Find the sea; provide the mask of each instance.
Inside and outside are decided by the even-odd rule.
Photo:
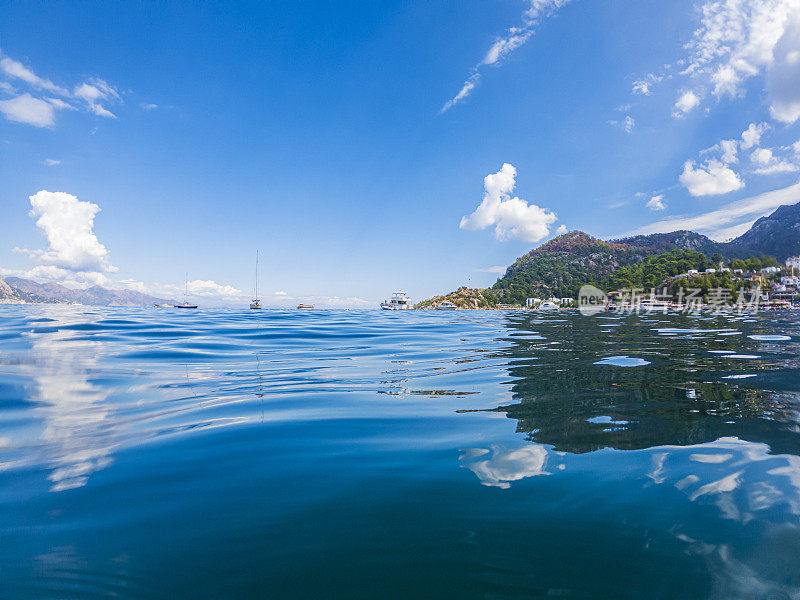
[[[734,315],[696,314],[581,315],[575,312],[312,310],[195,310],[38,305],[0,307],[0,597],[6,599],[126,598],[458,599],[796,599],[800,597],[800,311]]]

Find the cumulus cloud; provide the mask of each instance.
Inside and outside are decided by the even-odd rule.
[[[556,235],[561,235],[567,233],[567,227],[563,224],[561,224],[555,231]]]
[[[685,115],[698,105],[700,102],[700,98],[691,90],[683,93],[674,104],[673,117],[681,117]]]
[[[742,149],[748,149],[752,147],[760,145],[761,136],[766,132],[769,127],[766,123],[757,124],[753,123],[750,123],[747,129],[741,133],[741,140],[742,138],[741,146]]]
[[[485,193],[481,203],[472,214],[462,217],[459,228],[477,230],[493,226],[496,239],[503,241],[513,239],[518,239],[529,242],[536,242],[550,234],[549,226],[558,219],[556,214],[533,204],[529,204],[517,197],[509,197],[515,186],[517,170],[510,164],[504,163],[500,171],[486,176],[484,180]]]
[[[720,161],[713,159],[708,161],[702,166],[695,167],[695,162],[690,160],[685,162],[683,171],[679,178],[680,182],[689,192],[693,196],[703,196],[725,194],[742,188],[745,184],[734,171]]]
[[[800,168],[795,164],[783,159],[780,159],[774,155],[772,150],[765,148],[757,148],[751,154],[751,161],[757,166],[755,173],[761,175],[769,175],[773,174],[794,172],[800,170]]]
[[[653,211],[658,211],[665,210],[666,206],[663,202],[664,194],[659,194],[651,197],[646,204],[647,208]]]
[[[793,123],[800,119],[800,2],[792,3],[793,11],[789,15],[782,34],[773,51],[773,60],[766,73],[766,90],[771,100],[770,111],[771,115],[774,119],[783,123]]]
[[[623,237],[634,235],[671,232],[678,230],[691,230],[700,232],[716,240],[724,241],[744,232],[758,219],[769,214],[782,205],[796,203],[800,197],[800,183],[729,203],[715,210],[697,215],[672,217],[651,223],[615,237]]]
[[[738,162],[738,145],[736,140],[721,140],[718,145],[718,147],[721,152],[720,160],[725,164],[729,164]]]
[[[188,281],[188,290],[191,295],[205,297],[237,298],[242,297],[243,292],[232,286],[218,283],[212,280],[198,280]]]
[[[84,289],[91,286],[108,286],[112,284],[111,280],[103,273],[98,272],[74,271],[51,265],[36,265],[29,269],[8,269],[0,267],[0,277],[14,276],[39,281],[55,282],[70,288]],[[19,249],[14,249],[18,252],[26,252]]]
[[[570,0],[528,0],[528,5],[522,16],[523,25],[519,27],[511,27],[492,44],[482,60],[474,66],[471,73],[455,96],[446,102],[439,112],[443,113],[464,100],[474,90],[481,78],[481,69],[486,66],[496,65],[518,48],[527,42],[533,34],[537,25],[545,18],[551,16]]]
[[[682,73],[698,80],[707,79],[717,98],[741,95],[745,80],[763,74],[773,119],[792,124],[800,117],[800,72],[797,65],[800,60],[800,0],[709,0],[700,7],[701,23],[688,46],[692,53],[687,61],[688,65]]]
[[[29,214],[36,219],[36,224],[42,231],[47,239],[49,245],[46,250],[20,250],[44,264],[55,266],[74,271],[105,272],[115,272],[119,269],[110,263],[107,249],[98,239],[93,231],[94,218],[100,209],[95,203],[81,201],[75,196],[67,193],[42,190],[29,197],[32,208]]]
[[[55,110],[52,104],[34,97],[27,93],[21,95],[11,99],[0,101],[0,110],[7,119],[11,121],[32,125],[38,127],[49,127],[53,125],[55,121]]]

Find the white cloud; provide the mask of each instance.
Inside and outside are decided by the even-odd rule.
[[[279,296],[287,296],[287,292],[280,290],[282,291],[276,291],[275,290],[274,295]]]
[[[154,110],[158,108],[158,105],[153,103],[144,103],[140,105],[143,110],[148,110],[146,111]]]
[[[45,159],[44,164],[47,166],[55,166],[61,164],[61,162],[62,161],[54,159],[49,158]]]
[[[773,51],[773,61],[766,73],[766,90],[771,100],[770,111],[772,117],[783,123],[793,123],[800,119],[800,3],[793,3],[794,12],[790,14],[783,32]]]
[[[633,82],[632,87],[632,93],[639,95],[651,95],[653,86],[663,80],[664,76],[662,75],[656,75],[651,73],[640,79]]]
[[[54,84],[50,81],[37,76],[32,70],[26,67],[21,63],[10,58],[6,56],[0,58],[0,70],[8,76],[19,79],[35,87],[66,96],[66,90]]]
[[[99,104],[95,104],[91,106],[92,113],[93,111],[97,116],[102,116],[108,118],[112,118],[117,119],[116,115],[112,113]]]
[[[631,133],[633,129],[635,124],[635,120],[628,114],[623,121],[622,126],[627,133]]]
[[[487,273],[504,274],[508,267],[501,265],[492,266],[483,268],[477,268],[473,271]]]
[[[119,99],[120,96],[118,92],[113,86],[101,79],[97,78],[91,78],[88,82],[84,82],[74,88],[73,93],[75,97],[80,98],[91,104],[99,100]]]
[[[748,128],[741,135],[742,140],[741,145],[741,149],[748,149],[754,146],[758,146],[760,144],[761,136],[769,129],[769,125],[765,123],[757,124],[751,122]]]
[[[76,110],[74,106],[58,98],[48,97],[44,99],[58,109],[63,109]]]
[[[73,289],[83,289],[97,285],[106,287],[112,284],[111,280],[103,273],[87,271],[74,271],[51,265],[37,265],[29,269],[7,269],[0,267],[0,277],[14,276],[41,282],[55,282]],[[16,252],[26,252],[16,248]]]
[[[499,38],[494,42],[480,62],[474,66],[471,73],[455,96],[446,102],[441,109],[440,114],[446,111],[456,104],[462,101],[474,90],[481,77],[481,68],[486,66],[495,65],[529,40],[533,34],[536,26],[545,18],[550,16],[570,1],[568,0],[528,0],[528,6],[523,15],[523,26],[510,28]]]
[[[440,114],[448,110],[454,105],[460,102],[468,96],[475,87],[480,79],[480,73],[475,72],[464,83],[458,93],[451,99],[446,102],[440,110]]]
[[[99,116],[116,119],[117,117],[97,101],[103,100],[110,101],[119,100],[120,96],[118,92],[114,87],[103,80],[98,78],[92,78],[88,81],[76,86],[73,92],[74,96],[85,101],[90,111]]]
[[[555,230],[556,235],[561,235],[567,233],[568,229],[567,229],[566,225],[562,224]]]
[[[719,98],[728,96],[733,97],[743,93],[744,82],[754,76],[763,75],[772,117],[785,123],[794,123],[800,116],[800,53],[800,0],[708,0],[700,7],[701,23],[688,47],[692,52],[683,74],[701,81],[705,79],[713,88],[713,94]]]
[[[621,121],[613,120],[609,120],[608,124],[615,126],[620,126],[625,132],[630,134],[633,130],[635,125],[635,120],[630,115],[626,115],[626,117]]]
[[[245,294],[233,286],[220,284],[212,280],[198,280],[188,281],[188,290],[191,295],[205,297],[228,298],[237,298],[241,297]]]
[[[773,154],[772,150],[765,148],[758,148],[751,153],[751,160],[757,167],[755,173],[761,175],[769,175],[773,174],[794,172],[800,170],[798,166],[785,160],[777,158]]]
[[[698,215],[671,217],[645,225],[618,237],[633,235],[670,232],[678,230],[690,230],[697,231],[717,240],[725,240],[745,232],[757,219],[769,214],[782,205],[796,203],[800,197],[800,182],[787,187],[729,203],[715,210]]]
[[[666,206],[663,202],[664,194],[659,194],[651,197],[646,204],[647,208],[653,211],[658,211],[665,210]]]
[[[92,78],[74,87],[71,91],[37,75],[30,68],[0,52],[0,77],[11,78],[23,82],[29,86],[29,91],[21,94],[16,92],[9,82],[0,80],[0,89],[10,93],[17,93],[16,97],[6,100],[0,101],[0,111],[8,120],[40,127],[51,127],[55,122],[55,110],[83,110],[107,118],[116,118],[115,114],[108,110],[107,103],[122,101],[119,93],[110,83],[98,78]]]
[[[536,242],[549,235],[549,226],[558,219],[555,214],[518,198],[509,196],[515,187],[516,169],[508,163],[504,163],[500,171],[486,176],[484,180],[485,193],[481,203],[472,214],[461,218],[460,229],[484,229],[494,225],[495,238],[502,241],[513,239],[518,239],[529,242]]]
[[[691,90],[683,93],[674,104],[673,117],[681,117],[688,113],[700,103],[700,98]]]
[[[774,158],[771,150],[764,148],[758,148],[751,153],[751,161],[760,166],[765,166],[772,162]]]
[[[52,104],[34,97],[26,93],[11,99],[0,101],[0,110],[8,120],[20,123],[24,123],[38,127],[49,127],[53,125],[55,121],[55,110]]]
[[[734,171],[720,161],[712,159],[706,162],[704,166],[695,167],[695,162],[690,160],[685,162],[683,171],[679,178],[680,182],[689,192],[693,196],[701,196],[725,194],[742,188],[745,184]]]
[[[100,209],[95,203],[79,201],[77,197],[67,193],[42,190],[29,197],[32,208],[30,216],[37,219],[35,224],[45,233],[49,246],[47,250],[22,251],[42,263],[76,271],[105,272],[115,272],[119,270],[109,262],[107,250],[93,232],[94,218]]]
[[[718,145],[719,150],[722,152],[720,159],[724,164],[729,164],[738,162],[738,157],[737,155],[738,149],[736,140],[721,140]]]

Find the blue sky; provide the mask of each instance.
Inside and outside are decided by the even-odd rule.
[[[418,299],[462,285],[490,286],[501,267],[564,230],[583,230],[599,237],[691,227],[723,240],[779,205],[800,200],[800,0],[675,1],[497,0],[477,2],[376,3],[92,4],[0,3],[0,272],[79,285],[98,283],[176,297],[187,271],[199,303],[240,305],[251,295],[255,250],[261,250],[261,295],[268,306],[311,300],[322,306],[371,306],[401,287]]]

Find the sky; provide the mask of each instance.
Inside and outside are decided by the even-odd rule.
[[[372,307],[401,288],[418,300],[463,286],[488,287],[518,257],[563,232],[580,230],[603,239],[688,228],[721,240],[733,238],[779,205],[800,202],[800,0],[472,0],[421,2],[57,3],[0,1],[0,276],[19,276],[77,287],[100,285],[180,299],[187,276],[192,299],[202,305],[245,306],[253,294],[256,250],[259,254],[259,294],[265,306],[290,306],[304,301],[331,307]]]

